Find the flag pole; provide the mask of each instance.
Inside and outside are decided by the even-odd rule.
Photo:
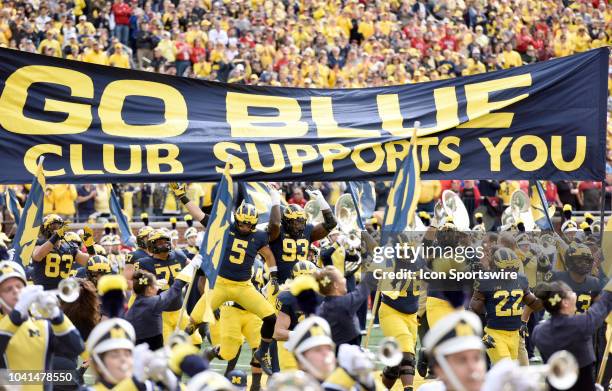
[[[187,303],[191,293],[193,286],[196,281],[195,280],[198,269],[194,269],[192,276],[191,281],[188,286],[179,314],[178,320],[176,325],[175,328],[175,332],[179,330],[182,320],[183,316],[186,311],[186,309]],[[200,256],[198,253],[196,256]]]
[[[379,285],[377,285],[375,296],[372,309],[372,316],[369,323],[366,331],[366,335],[364,341],[364,347],[368,348],[369,341],[375,318],[376,318],[378,308],[378,304],[380,300],[381,292]],[[412,137],[410,141],[410,145],[406,159],[409,159],[412,152],[412,148],[416,148],[417,131],[420,126],[420,122],[416,121],[414,125],[413,133]],[[383,223],[381,226],[384,230],[384,224],[386,219],[388,208],[385,212]],[[410,225],[413,220],[413,216],[408,216],[408,224]],[[383,236],[381,232],[381,241],[380,245],[382,245],[382,238]]]

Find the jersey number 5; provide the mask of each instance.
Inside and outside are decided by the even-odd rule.
[[[243,240],[234,238],[231,250],[231,254],[229,257],[230,262],[237,264],[242,264],[244,260],[246,254],[246,250],[248,246],[248,241]]]

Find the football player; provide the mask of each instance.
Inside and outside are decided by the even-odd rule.
[[[414,279],[406,282],[400,290],[381,292],[381,304],[379,310],[379,321],[384,337],[394,337],[402,351],[402,359],[398,366],[384,368],[382,375],[383,384],[390,390],[399,377],[401,381],[404,391],[412,391],[415,369],[415,348],[418,332],[417,312],[419,307],[419,299],[422,283],[418,280]]]
[[[296,204],[290,204],[285,208],[279,222],[277,214],[271,213],[268,227],[270,247],[278,264],[278,276],[280,284],[291,277],[293,266],[302,260],[307,262],[311,243],[326,237],[337,223],[329,205],[319,190],[307,191],[312,199],[319,203],[324,220],[324,222],[314,225],[307,223],[307,216],[302,207]],[[272,206],[280,205],[280,194],[276,191],[272,191]]]
[[[148,271],[155,275],[157,280],[164,280],[165,284],[160,287],[160,291],[166,291],[174,282],[174,280],[186,263],[186,259],[183,255],[172,250],[169,235],[162,230],[158,229],[152,231],[147,238],[147,244],[148,250],[151,255],[140,259],[135,264],[135,269],[143,269]],[[163,335],[165,340],[174,331],[179,314],[180,305],[175,309],[162,313],[163,325]]]
[[[128,282],[129,290],[131,290],[132,279],[134,271],[134,264],[141,259],[149,256],[150,255],[147,250],[147,240],[148,236],[153,230],[153,228],[145,225],[144,227],[140,228],[136,236],[137,245],[137,249],[126,255],[124,270],[124,276]]]
[[[487,353],[493,365],[505,357],[514,360],[518,358],[520,338],[524,336],[527,326],[526,321],[522,317],[525,305],[529,307],[536,312],[543,308],[542,304],[529,289],[527,277],[519,271],[522,265],[521,261],[512,250],[502,247],[495,251],[493,258],[494,269],[500,271],[513,271],[519,274],[517,279],[502,278],[496,279],[484,279],[476,282],[471,304],[472,310],[477,313],[485,313],[486,324],[483,342],[487,348]]]
[[[103,276],[108,274],[112,274],[112,269],[111,265],[109,261],[105,256],[101,255],[95,255],[90,257],[88,261],[86,266],[79,268],[77,272],[76,277],[81,278],[85,278],[93,283],[94,286],[97,286],[98,279]]]
[[[212,348],[206,350],[206,355],[209,360],[218,357],[229,361],[226,371],[226,375],[234,369],[238,359],[244,339],[252,350],[254,354],[261,342],[261,336],[259,331],[262,325],[262,320],[254,314],[245,310],[240,304],[232,301],[228,301],[221,306],[219,313],[219,321],[211,327],[211,341],[213,344],[220,343]],[[265,285],[264,274],[264,265],[261,260],[256,259],[253,265],[251,281],[257,290],[261,292]],[[252,379],[251,390],[255,391],[260,389],[262,371],[260,363],[254,357],[251,361]]]
[[[593,276],[592,272],[594,264],[594,258],[589,247],[584,244],[572,242],[569,246],[565,254],[565,261],[568,271],[562,271],[553,273],[550,281],[564,281],[576,294],[576,313],[582,313],[586,312],[592,303],[599,295],[601,288],[601,284],[598,278]]]
[[[262,256],[269,268],[270,282],[274,295],[278,290],[277,268],[274,256],[268,245],[268,234],[256,228],[258,220],[258,212],[254,206],[244,202],[234,212],[234,222],[229,229],[229,239],[225,253],[220,261],[216,283],[211,295],[210,302],[213,311],[227,301],[236,302],[246,310],[257,315],[263,321],[261,329],[261,345],[254,355],[268,375],[272,373],[268,351],[272,338],[276,319],[274,307],[266,299],[251,283],[251,272],[257,253]],[[206,228],[208,221],[208,217],[195,202],[190,201],[186,194],[186,188],[184,184],[171,183],[170,187],[174,194],[185,206],[194,219],[202,223]],[[192,314],[192,318],[197,322],[202,320],[201,316]]]
[[[68,226],[60,216],[55,214],[51,214],[44,217],[41,232],[44,239],[39,239],[32,253],[33,266],[32,273],[32,279],[35,285],[42,285],[45,290],[56,289],[60,281],[63,279],[69,278],[72,274],[73,263],[76,262],[81,265],[85,265],[91,255],[95,255],[93,235],[93,231],[88,226],[84,227],[84,243],[87,249],[87,253],[82,252],[74,246],[67,243],[63,240],[65,234]]]
[[[285,344],[289,337],[290,331],[294,329],[297,324],[304,319],[304,314],[300,309],[296,298],[291,292],[288,286],[278,294],[276,300],[277,318],[274,331],[274,338],[277,342],[277,351],[279,367],[281,371],[293,369],[297,369],[297,364],[293,355],[285,348]],[[313,275],[317,269],[315,265],[308,261],[300,261],[293,266],[292,273],[292,280],[303,275]]]

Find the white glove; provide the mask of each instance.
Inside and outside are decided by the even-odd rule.
[[[158,288],[162,289],[168,286],[168,281],[165,279],[159,279],[155,281]]]
[[[28,285],[21,290],[18,301],[15,305],[14,310],[18,311],[21,315],[24,320],[28,318],[28,310],[31,305],[38,297],[43,291],[43,287],[39,285]]]
[[[279,206],[281,201],[281,195],[280,190],[270,187],[270,194],[271,202],[271,206]]]
[[[368,383],[369,374],[374,370],[374,365],[372,360],[359,346],[346,344],[342,344],[339,348],[338,355],[338,364],[351,376],[364,384]]]
[[[324,197],[320,191],[321,190],[307,190],[309,189],[305,190],[312,200],[316,199],[320,206],[321,211],[322,210],[327,210],[331,209],[329,205]]]
[[[146,380],[145,369],[153,357],[154,353],[149,350],[149,346],[147,343],[143,343],[136,346],[133,350],[133,370],[132,368],[133,375],[138,381],[143,382]]]
[[[517,391],[526,391],[538,388],[537,387],[537,377],[521,376],[520,368],[517,363],[509,359],[505,359],[500,361],[495,365],[491,369],[486,375],[484,384],[481,390],[484,391],[495,391],[504,388],[504,386],[510,386],[510,389]]]
[[[196,254],[193,258],[189,263],[189,265],[195,265],[193,266],[195,269],[199,269],[201,267],[202,261],[202,257],[200,254]]]
[[[15,253],[15,249],[13,248],[12,248],[7,251],[9,258],[8,260],[11,261],[13,261]]]

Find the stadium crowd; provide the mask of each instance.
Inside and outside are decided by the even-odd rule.
[[[380,295],[379,323],[384,335],[395,338],[400,358],[375,376],[373,360],[359,347],[374,284],[364,270],[380,235],[381,220],[373,217],[357,243],[338,223],[332,207],[347,188],[341,183],[273,183],[270,218],[267,231],[256,230],[259,214],[253,205],[239,204],[234,212],[230,250],[224,253],[215,289],[207,297],[198,252],[218,185],[210,183],[113,185],[126,216],[145,225],[134,233],[134,247],[122,242],[111,225],[96,237],[88,224],[112,220],[107,185],[48,185],[45,193],[43,225],[30,262],[25,268],[11,260],[11,239],[17,230],[7,204],[3,204],[0,240],[0,367],[12,369],[67,369],[95,375],[96,389],[179,389],[181,379],[190,379],[190,390],[232,389],[207,368],[213,359],[228,361],[226,374],[234,385],[246,387],[246,373],[234,370],[245,340],[252,351],[250,385],[253,391],[263,386],[262,373],[279,372],[266,385],[271,390],[283,383],[335,390],[390,388],[395,384],[409,391],[426,377],[441,379],[422,386],[422,390],[499,390],[500,381],[520,381],[515,368],[494,365],[506,358],[518,359],[522,365],[551,358],[558,350],[567,350],[577,358],[576,390],[593,390],[599,362],[606,357],[604,320],[612,308],[593,211],[601,209],[601,182],[543,182],[546,200],[557,207],[562,226],[545,238],[526,235],[520,221],[507,225],[502,216],[518,189],[530,194],[528,181],[423,181],[417,210],[424,224],[424,243],[455,248],[472,238],[485,246],[485,258],[461,266],[470,271],[514,270],[521,276],[499,284],[474,284],[460,294],[416,281]],[[609,45],[612,38],[612,6],[604,1],[481,1],[459,0],[427,1],[259,1],[158,0],[156,1],[3,1],[0,11],[0,46],[84,62],[230,83],[317,88],[357,88],[433,81],[519,66]],[[464,203],[474,231],[502,229],[513,233],[471,237],[463,236],[450,215],[440,219],[433,213],[443,191],[452,189]],[[69,277],[78,277],[79,295],[75,302],[54,300],[52,290]],[[608,158],[604,208],[612,206],[612,127],[608,126]],[[376,210],[385,211],[390,183],[374,183]],[[308,221],[303,209],[309,200],[316,201],[322,212],[320,221]],[[30,185],[9,186],[23,207]],[[148,219],[170,221],[169,230],[150,228]],[[439,259],[423,259],[426,269],[439,270]],[[188,226],[180,237],[175,229],[177,216]],[[612,372],[608,367],[599,383],[608,385]],[[86,223],[78,235],[68,222]],[[184,330],[187,336],[171,333],[175,328]],[[486,376],[487,359],[494,367]],[[183,296],[187,312],[181,311]]]

